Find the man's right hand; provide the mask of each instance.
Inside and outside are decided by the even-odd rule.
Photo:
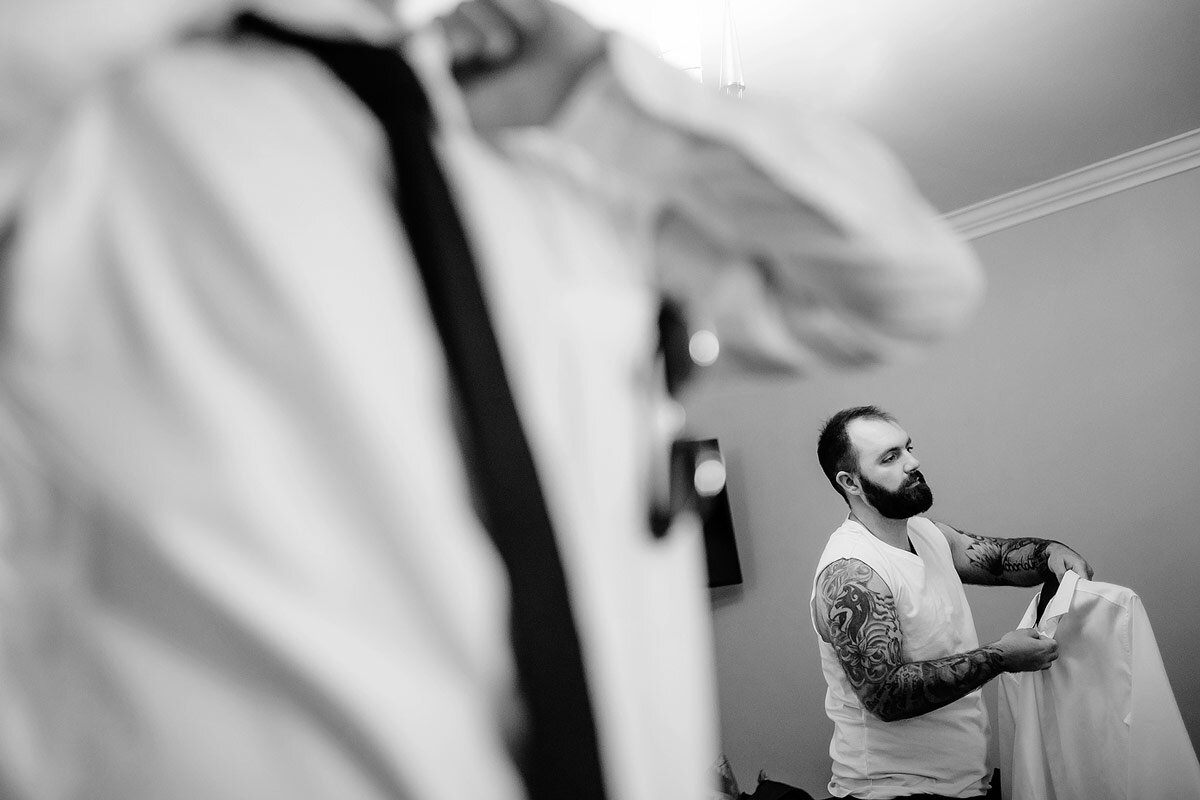
[[[1058,658],[1058,645],[1054,639],[1041,636],[1035,629],[1018,629],[1005,634],[995,645],[1001,650],[1003,670],[1007,672],[1027,672],[1047,669]]]

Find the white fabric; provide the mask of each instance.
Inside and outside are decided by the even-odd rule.
[[[830,750],[834,768],[828,791],[839,798],[850,794],[868,800],[928,793],[954,797],[975,797],[986,793],[991,771],[987,763],[989,721],[980,689],[944,707],[910,719],[884,722],[863,707],[829,643],[820,640],[821,665],[827,682],[826,712],[835,725]],[[925,661],[975,649],[979,646],[972,615],[945,536],[930,519],[914,517],[908,521],[908,536],[917,553],[898,549],[881,541],[860,523],[849,519],[833,533],[818,562],[817,577],[830,564],[839,559],[857,559],[868,565],[883,579],[894,596],[903,642],[901,657],[906,662]]]
[[[1137,594],[1125,587],[1086,580],[1069,571],[1038,622],[1036,614],[1040,594],[1031,603],[1018,627],[1036,627],[1059,642],[1059,658],[1046,672],[1006,673],[999,678],[998,723],[1002,789],[1005,800],[1180,800],[1200,797],[1200,766],[1177,707],[1146,612]]]
[[[0,6],[0,241],[4,271],[0,383],[0,796],[41,800],[522,798],[511,756],[522,726],[508,641],[506,575],[471,509],[438,342],[390,202],[381,136],[372,118],[318,65],[299,53],[191,36],[231,15],[234,2],[13,0]],[[978,303],[980,269],[872,141],[836,122],[723,101],[622,40],[580,87],[554,127],[484,142],[470,129],[432,38],[412,43],[443,120],[439,144],[480,262],[506,363],[544,480],[579,621],[611,797],[632,800],[703,797],[716,744],[709,615],[698,536],[689,520],[660,542],[645,529],[659,391],[652,370],[658,288],[669,288],[726,338],[723,362],[791,370],[896,358],[955,330]],[[367,3],[311,0],[266,3],[284,22],[372,37],[390,33]]]

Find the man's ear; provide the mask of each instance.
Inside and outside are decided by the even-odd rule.
[[[861,495],[861,490],[858,479],[853,475],[845,471],[839,471],[835,477],[836,482],[848,494]]]

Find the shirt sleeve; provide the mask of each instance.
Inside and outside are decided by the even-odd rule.
[[[904,358],[962,327],[980,302],[984,281],[977,258],[919,194],[893,155],[868,135],[842,118],[787,103],[722,97],[678,72],[624,38],[612,37],[606,61],[586,75],[555,121],[557,132],[591,155],[605,170],[621,174],[643,188],[653,206],[655,267],[664,290],[685,301],[698,325],[716,330],[724,354],[733,354],[738,365],[803,373],[819,365],[860,366]]]

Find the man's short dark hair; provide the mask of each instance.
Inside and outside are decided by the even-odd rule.
[[[823,425],[819,434],[817,450],[818,460],[827,478],[835,489],[843,498],[848,500],[844,490],[838,483],[836,479],[837,474],[842,471],[853,473],[857,466],[857,455],[850,441],[847,431],[849,423],[859,418],[874,419],[895,422],[894,416],[874,405],[864,405],[844,409],[831,416]]]

